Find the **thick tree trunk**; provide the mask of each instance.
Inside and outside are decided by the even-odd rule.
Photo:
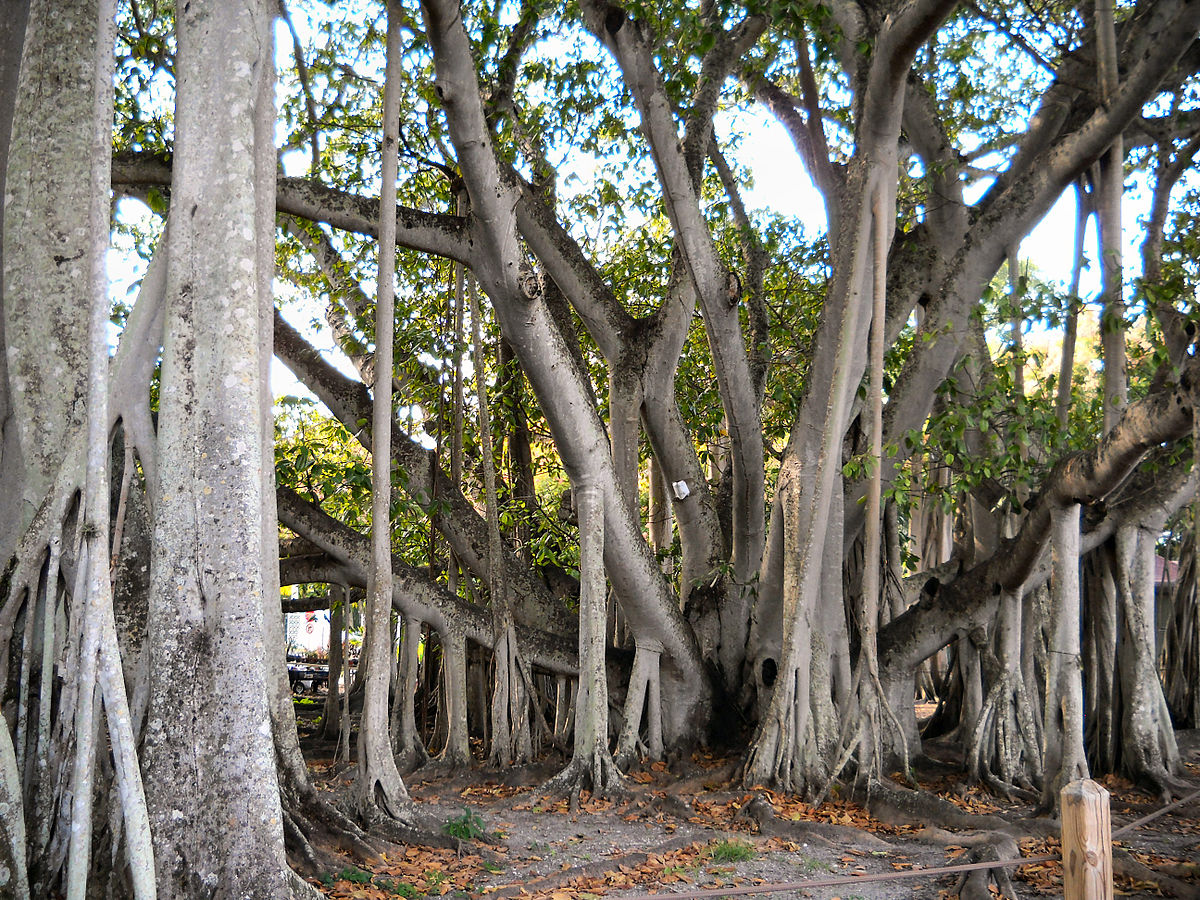
[[[1042,804],[1048,808],[1057,809],[1059,792],[1067,783],[1088,776],[1083,729],[1084,706],[1080,666],[1079,504],[1068,504],[1051,510],[1053,570],[1052,581],[1053,601],[1051,617],[1053,637],[1051,642],[1044,713],[1044,739]]]
[[[590,789],[594,796],[604,796],[621,791],[622,780],[609,749],[608,738],[608,697],[605,660],[605,624],[606,594],[603,562],[605,493],[600,486],[586,482],[574,485],[575,499],[579,519],[581,592],[580,603],[580,659],[579,690],[576,703],[575,734],[573,756],[566,768],[542,787],[548,793],[568,793],[576,800],[581,789]]]
[[[5,225],[4,204],[14,111],[18,97],[20,66],[31,0],[5,0],[0,5],[0,347],[7,347],[5,323]],[[12,403],[12,388],[9,382],[7,354],[0,354],[0,483],[13,486],[23,482],[23,460],[21,456],[18,429]],[[19,536],[21,494],[16,491],[6,491],[0,501],[0,559],[8,560],[16,547]]]
[[[171,298],[164,352],[159,427],[162,495],[156,498],[149,641],[155,655],[144,761],[155,847],[159,898],[230,896],[273,899],[290,897],[263,660],[263,488],[259,343],[258,217],[255,201],[255,153],[228,154],[229,145],[255,148],[254,110],[259,97],[257,72],[272,65],[269,12],[261,5],[233,10],[195,1],[178,14],[176,149],[168,294]],[[231,820],[241,823],[237,830],[213,825]],[[205,809],[212,819],[191,814]]]
[[[415,710],[415,701],[418,688],[419,657],[423,623],[417,617],[405,616],[403,620],[403,631],[400,654],[399,677],[392,709],[392,736],[398,766],[402,772],[411,771],[427,761],[428,755],[417,729]]]
[[[1180,759],[1174,731],[1158,674],[1155,626],[1155,547],[1159,530],[1136,526],[1119,530],[1117,538],[1118,571],[1124,623],[1120,655],[1122,710],[1120,729],[1123,771],[1137,782],[1151,787],[1162,795],[1170,795],[1169,779],[1179,773]]]
[[[31,4],[17,91],[5,186],[3,321],[12,421],[18,431],[23,470],[21,506],[13,520],[18,534],[25,529],[50,490],[67,458],[83,442],[88,373],[88,319],[86,309],[90,181],[89,161],[92,147],[92,81],[97,3],[62,4],[39,2]]]
[[[461,632],[452,627],[440,633],[443,648],[442,663],[443,708],[446,721],[446,743],[438,759],[453,769],[470,765],[471,759],[467,720],[466,640]]]

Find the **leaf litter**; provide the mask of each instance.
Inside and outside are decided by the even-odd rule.
[[[417,803],[478,815],[501,841],[498,847],[466,842],[462,852],[410,846],[373,864],[347,857],[344,871],[313,882],[325,896],[339,900],[385,900],[441,897],[534,900],[593,900],[787,883],[955,865],[970,859],[969,831],[960,843],[938,844],[922,838],[919,827],[879,821],[854,801],[836,797],[818,806],[767,788],[740,789],[704,773],[735,770],[737,762],[697,753],[684,772],[672,773],[661,763],[635,769],[628,777],[626,796],[606,799],[582,791],[575,812],[565,798],[540,798],[536,789],[554,770],[473,771],[467,784],[459,777],[418,772],[408,785]],[[1200,820],[1194,807],[1152,822],[1144,834],[1128,834],[1117,846],[1147,869],[1170,876],[1200,897]],[[956,876],[945,876],[789,891],[780,897],[848,898],[952,897]],[[997,815],[1018,823],[1031,810],[948,776],[920,785],[969,813]],[[1062,896],[1062,867],[1056,859],[1013,870],[1013,884],[1019,898]],[[1114,828],[1157,807],[1155,799],[1123,779],[1104,779],[1112,795]],[[812,840],[758,834],[756,822],[742,811],[755,799],[766,801],[781,823],[810,823],[816,830]],[[1120,865],[1114,880],[1117,897],[1171,897],[1159,883],[1122,873]],[[1057,838],[1028,838],[1017,841],[1023,857],[1060,853]],[[860,843],[839,834],[836,841],[819,840],[821,826],[849,826],[865,835]],[[736,841],[749,847],[749,858],[731,861],[713,859],[719,848]]]

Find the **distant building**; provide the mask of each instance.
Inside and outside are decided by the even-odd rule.
[[[330,636],[329,610],[314,611],[287,614],[285,618],[286,637],[289,653],[309,651],[328,651]]]

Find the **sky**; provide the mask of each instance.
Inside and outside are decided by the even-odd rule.
[[[751,209],[772,211],[797,219],[814,232],[824,228],[824,206],[820,195],[795,153],[785,129],[771,116],[757,110],[741,155],[753,174],[754,186],[746,192],[745,201]],[[1065,291],[1070,282],[1075,228],[1076,204],[1073,191],[1067,191],[1021,245],[1020,254],[1022,264],[1028,261],[1041,279],[1058,285]],[[1124,258],[1130,279],[1138,272],[1140,235],[1137,219],[1145,205],[1139,191],[1130,191],[1124,208],[1126,245]],[[272,390],[277,395],[312,396],[277,359],[272,368]],[[1085,298],[1097,296],[1099,289],[1099,273],[1097,265],[1084,270],[1080,291]],[[312,340],[328,345],[328,337],[313,333],[302,320],[311,316],[293,316],[288,319]],[[1097,259],[1095,228],[1093,223],[1089,228],[1085,253],[1090,260]],[[341,353],[330,351],[326,358],[342,367],[347,374],[353,374]],[[980,185],[979,194],[987,186]]]
[[[748,135],[737,155],[753,174],[753,185],[743,197],[751,209],[768,210],[800,220],[811,234],[824,228],[824,207],[820,196],[797,156],[785,129],[760,106],[756,105],[740,113],[740,128]],[[1075,224],[1075,193],[1069,190],[1023,243],[1020,252],[1022,261],[1031,263],[1040,278],[1065,288],[1070,280]],[[1124,208],[1127,242],[1124,261],[1131,274],[1137,272],[1139,231],[1136,220],[1147,202],[1134,185]],[[316,333],[307,325],[312,318],[323,318],[321,309],[287,313],[289,321],[325,350],[328,360],[354,375],[343,355],[332,350],[328,336]],[[114,250],[111,261],[116,295],[124,296],[128,285],[144,271],[144,264]],[[277,359],[272,365],[272,388],[277,397],[285,394],[312,396]],[[1095,296],[1099,287],[1099,271],[1094,265],[1084,273],[1081,292],[1085,298]],[[277,37],[281,66],[290,65],[291,37],[281,24]],[[1097,259],[1093,226],[1089,230],[1088,258]],[[301,19],[295,22],[303,34],[310,25]],[[302,168],[307,159],[304,153],[295,155]],[[979,184],[976,196],[987,186]],[[285,169],[293,162],[285,157]]]
[[[756,209],[770,209],[785,215],[794,216],[814,228],[823,228],[824,212],[821,197],[796,155],[785,128],[759,108],[748,114],[755,121],[743,155],[753,172],[755,185],[747,194],[747,204]],[[1068,190],[1024,241],[1020,249],[1021,262],[1030,261],[1041,278],[1066,288],[1070,281],[1074,242],[1076,203],[1073,191]],[[1129,278],[1139,270],[1140,232],[1137,220],[1146,207],[1144,192],[1131,182],[1123,209],[1126,243],[1124,258]],[[1099,271],[1093,265],[1081,278],[1081,293],[1087,298],[1099,290]],[[1096,260],[1095,227],[1090,225],[1085,252],[1089,259]],[[968,199],[973,200],[987,187],[986,183],[978,186]]]

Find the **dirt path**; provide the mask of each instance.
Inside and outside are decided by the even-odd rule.
[[[465,841],[461,852],[410,847],[367,869],[348,857],[344,871],[330,874],[319,887],[329,897],[363,900],[433,896],[592,900],[715,890],[720,894],[761,885],[806,883],[768,896],[779,898],[932,898],[953,896],[959,875],[820,886],[811,883],[847,876],[889,876],[965,862],[994,831],[996,816],[1012,825],[1019,839],[1007,847],[1025,857],[1058,852],[1057,839],[1033,836],[1048,831],[1053,823],[1028,819],[1030,808],[963,787],[960,776],[948,773],[920,777],[921,784],[971,815],[988,816],[988,828],[951,830],[880,822],[855,803],[836,800],[815,808],[770,791],[738,789],[731,780],[738,761],[697,755],[670,770],[660,764],[630,774],[628,795],[612,801],[583,796],[574,810],[566,801],[540,798],[536,788],[557,770],[554,765],[497,771],[480,768],[451,776],[430,767],[406,779],[421,811],[466,835],[485,829],[496,843]],[[1117,894],[1132,897],[1200,896],[1200,804],[1198,800],[1155,821],[1118,841]],[[1061,872],[1057,861],[1011,870],[1016,897],[1062,896]],[[1157,800],[1119,780],[1109,779],[1114,829],[1159,807]],[[339,794],[353,778],[353,770],[330,769],[317,746],[312,763],[314,776],[323,788]],[[1200,789],[1200,732],[1181,733],[1189,783]]]

